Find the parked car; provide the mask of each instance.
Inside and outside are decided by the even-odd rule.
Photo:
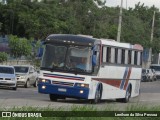
[[[14,68],[13,66],[8,66],[0,65],[0,87],[4,87],[11,88],[14,90],[18,89],[17,88],[17,81]]]
[[[17,85],[22,85],[26,88],[30,87],[32,84],[35,88],[36,86],[37,88],[38,76],[37,72],[33,66],[29,65],[17,65],[15,66],[14,66],[17,78]]]
[[[160,79],[160,64],[152,64],[150,67],[150,68],[155,70],[156,78],[159,79]]]
[[[151,69],[142,69],[142,81],[152,81],[150,82],[154,81],[154,77],[153,73]]]
[[[156,73],[154,69],[151,69],[153,74],[153,78],[155,82],[157,79]]]

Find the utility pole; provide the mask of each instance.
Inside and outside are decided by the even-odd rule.
[[[153,40],[154,30],[155,16],[155,12],[154,10],[153,17],[152,25],[151,32],[151,37],[150,41],[152,44]],[[152,48],[150,48],[149,53],[149,67],[152,61]]]
[[[126,9],[127,11],[128,5],[127,0],[126,1]]]
[[[117,34],[117,41],[120,42],[121,33],[121,29],[122,19],[122,10],[123,4],[123,0],[121,0],[120,12],[119,17],[118,31]]]
[[[150,41],[152,42],[153,40],[154,28],[155,16],[155,12],[154,10],[153,17],[152,26],[151,33],[151,37]]]

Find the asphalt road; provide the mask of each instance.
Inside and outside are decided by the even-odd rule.
[[[132,105],[138,105],[140,104],[150,106],[155,106],[160,105],[160,81],[156,81],[152,82],[142,82],[141,85],[141,93],[139,97],[133,98],[131,99],[129,103],[120,103],[113,100],[107,100],[95,105],[89,103],[89,101],[85,100],[68,99],[64,100],[58,100],[57,102],[53,102],[49,100],[49,96],[45,94],[42,94],[38,93],[37,88],[32,87],[28,88],[19,87],[16,91],[5,89],[0,89],[0,108],[5,108],[20,107],[24,106],[41,107],[53,107],[55,108],[64,107],[64,109],[68,109],[68,107],[75,106],[87,106],[85,105],[92,106],[92,105],[94,106],[98,109],[104,109],[106,105],[106,107],[113,107],[119,109],[125,109],[125,107]]]

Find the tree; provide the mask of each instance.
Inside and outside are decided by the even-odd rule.
[[[117,37],[117,31],[119,11],[119,7],[106,7],[105,4],[106,0],[43,0],[43,2],[31,2],[28,0],[10,0],[7,5],[0,5],[0,32],[10,34],[16,35],[19,37],[24,37],[28,39],[32,37],[36,39],[43,39],[50,34],[82,34],[91,35],[97,38],[101,38],[116,39]],[[145,4],[138,3],[135,8],[123,9],[123,16],[121,40],[123,42],[128,42],[132,44],[138,43],[142,45],[146,48],[151,47],[156,50],[152,51],[160,51],[160,48],[153,42],[151,45],[150,41],[150,37],[152,21],[153,11],[156,11],[154,37],[153,41],[159,42],[160,36],[160,12],[154,6],[150,7],[143,5]]]
[[[0,29],[1,31],[2,24],[0,21]]]
[[[22,56],[27,56],[31,54],[31,51],[32,49],[30,41],[25,38],[19,38],[16,36],[10,35],[9,38],[9,46],[11,51],[11,55],[15,57],[16,58],[20,58]]]
[[[39,59],[37,54],[39,49],[40,49],[41,45],[41,41],[40,40],[36,41],[33,41],[32,39],[32,46],[33,50],[32,48],[32,53],[29,57],[29,59],[32,59],[32,61],[36,67],[40,67],[40,59]]]
[[[6,61],[7,61],[8,55],[8,54],[4,52],[0,52],[0,63]]]

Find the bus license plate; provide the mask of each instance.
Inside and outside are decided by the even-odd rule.
[[[62,92],[66,92],[67,90],[63,88],[58,88],[58,91]]]

